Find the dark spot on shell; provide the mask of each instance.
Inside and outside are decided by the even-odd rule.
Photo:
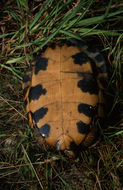
[[[75,151],[77,147],[77,146],[73,140],[71,143],[70,141],[69,149]]]
[[[39,131],[42,136],[42,137],[46,138],[49,137],[50,129],[50,125],[49,124],[45,124],[39,128]]]
[[[41,95],[45,95],[47,91],[46,90],[45,88],[43,89],[42,85],[38,84],[40,85],[36,85],[35,87],[31,87],[30,89],[29,96],[29,101],[34,100],[38,100]]]
[[[67,41],[71,43],[72,46],[78,46],[76,47],[81,48],[86,45],[88,45],[83,41],[81,41],[73,39],[68,39]]]
[[[48,65],[48,59],[43,57],[38,56],[36,59],[35,72],[33,73],[38,74],[39,71],[42,70],[46,70],[46,69]]]
[[[88,124],[86,124],[81,121],[80,121],[76,123],[77,125],[78,132],[82,134],[88,134],[90,130],[90,125]]]
[[[74,63],[76,64],[83,65],[81,64],[86,64],[89,60],[87,55],[85,53],[81,52],[77,53],[71,57],[74,59]]]
[[[23,78],[23,82],[25,83],[29,81],[30,81],[30,79],[29,75],[24,75]]]
[[[45,108],[43,107],[37,110],[33,113],[33,117],[36,123],[38,123],[39,120],[43,118],[46,114],[48,110],[48,108]]]
[[[99,89],[98,86],[97,81],[93,78],[90,79],[86,78],[82,79],[84,80],[79,80],[77,85],[83,92],[87,92],[91,94],[98,94]]]
[[[78,105],[78,109],[79,113],[82,113],[89,117],[91,117],[95,115],[97,111],[97,107],[96,106],[92,106],[88,104],[87,104],[82,103]]]
[[[54,50],[56,46],[56,44],[55,43],[51,43],[49,46],[50,48]]]

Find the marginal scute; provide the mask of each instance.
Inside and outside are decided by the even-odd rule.
[[[62,150],[68,154],[73,152],[78,149],[79,146],[84,147],[90,146],[96,136],[97,126],[96,118],[102,117],[103,113],[103,98],[102,91],[104,84],[106,73],[106,68],[104,59],[97,49],[89,48],[85,43],[74,40],[69,40],[65,43],[64,41],[56,43],[54,43],[44,47],[40,56],[39,55],[28,70],[27,70],[23,79],[23,85],[24,97],[26,108],[26,112],[28,117],[28,121],[31,128],[38,133],[38,143],[56,148],[58,150]]]

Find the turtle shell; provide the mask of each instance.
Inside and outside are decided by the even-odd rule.
[[[39,136],[38,137],[40,144],[43,144],[44,142],[52,147],[56,147],[57,150],[67,150],[69,151],[78,146],[86,147],[90,145],[93,141],[96,135],[97,129],[96,120],[98,116],[102,116],[103,111],[102,106],[103,100],[102,91],[100,87],[99,80],[100,78],[104,78],[106,74],[106,69],[104,60],[101,54],[97,50],[91,49],[86,45],[75,41],[74,43],[66,43],[53,45],[48,47],[42,52],[41,56],[37,56],[37,57],[28,70],[27,70],[23,80],[23,85],[26,107],[26,111],[31,128],[38,131]]]

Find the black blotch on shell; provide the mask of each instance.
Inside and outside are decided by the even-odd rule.
[[[38,85],[34,86],[36,87],[32,87],[30,88],[29,97],[29,102],[32,100],[38,100],[41,95],[45,95],[47,91],[46,91],[45,87],[44,90],[41,84]]]
[[[86,64],[89,60],[88,56],[84,53],[82,52],[78,52],[80,53],[76,53],[75,55],[72,55],[73,60],[74,58],[74,63],[76,64],[83,65],[81,64]]]
[[[23,78],[23,82],[25,83],[29,81],[30,81],[30,79],[29,75],[24,75]]]
[[[35,61],[36,61],[35,69],[34,73],[37,74],[39,74],[37,73],[41,70],[46,70],[46,69],[48,65],[48,59],[40,56],[38,56]]]
[[[73,140],[71,143],[70,141],[69,149],[75,151],[77,147],[77,146]]]
[[[82,41],[73,39],[68,39],[67,41],[71,44],[69,45],[76,46],[79,48],[81,48],[87,45],[85,42],[86,41]]]
[[[96,106],[92,106],[88,104],[87,104],[82,103],[78,105],[78,109],[79,113],[82,113],[89,117],[95,116],[93,115],[96,114],[97,110],[97,107]]]
[[[54,50],[56,46],[56,44],[55,43],[51,43],[49,46],[50,48]]]
[[[50,129],[50,125],[49,124],[45,124],[39,128],[39,131],[42,136],[42,137],[46,138],[49,137]]]
[[[96,79],[92,78],[90,79],[84,78],[83,80],[79,80],[77,85],[83,92],[87,92],[91,94],[98,94],[99,89],[98,86]]]
[[[39,120],[43,118],[46,114],[48,110],[48,108],[45,108],[43,107],[37,110],[33,113],[33,117],[36,123],[38,123]]]
[[[77,127],[79,133],[84,134],[88,134],[90,130],[90,125],[88,124],[83,123],[85,122],[80,121],[76,123]]]

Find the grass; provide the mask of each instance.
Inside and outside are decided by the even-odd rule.
[[[0,189],[16,190],[19,189],[25,190],[38,189],[70,189],[77,190],[82,189],[111,190],[113,189],[118,190],[122,189],[123,175],[123,161],[122,157],[123,153],[123,118],[122,73],[122,54],[123,50],[122,43],[122,29],[121,25],[122,21],[122,1],[111,0],[107,5],[107,1],[99,1],[93,0],[87,1],[83,0],[79,1],[71,0],[58,1],[48,0],[44,1],[8,0],[10,1],[1,0],[0,5],[0,19],[1,31],[0,36],[1,40],[0,69],[0,79],[1,83],[0,88],[0,149]],[[100,129],[101,134],[103,138],[101,142],[94,147],[89,148],[85,151],[80,153],[80,156],[74,159],[69,159],[62,155],[51,152],[44,151],[38,146],[28,125],[24,108],[23,99],[23,94],[21,86],[24,70],[36,54],[40,54],[42,47],[52,40],[52,42],[70,38],[74,38],[80,40],[84,40],[91,44],[95,44],[105,56],[107,63],[109,79],[107,88],[105,94],[107,100],[105,113],[106,112],[105,126]]]

